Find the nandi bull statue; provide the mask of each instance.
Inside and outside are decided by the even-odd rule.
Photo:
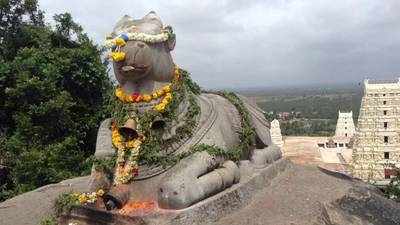
[[[106,44],[111,50],[110,57],[113,61],[114,74],[118,83],[115,93],[113,117],[104,121],[99,128],[95,156],[98,162],[93,167],[91,178],[91,188],[94,192],[100,190],[104,204],[99,206],[111,210],[120,208],[131,201],[154,201],[161,209],[183,209],[229,188],[241,180],[241,173],[238,165],[241,160],[248,160],[257,167],[263,167],[281,158],[281,150],[272,144],[269,131],[269,125],[260,109],[248,103],[245,98],[226,92],[204,92],[190,79],[189,74],[175,64],[170,53],[175,47],[175,34],[170,26],[164,26],[159,17],[153,11],[141,19],[135,20],[125,15],[115,26],[112,33],[107,37]],[[105,161],[116,162],[112,167],[105,166]]]

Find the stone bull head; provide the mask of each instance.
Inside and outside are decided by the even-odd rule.
[[[119,50],[125,53],[125,58],[124,60],[113,63],[114,72],[117,80],[126,93],[136,93],[148,94],[163,85],[171,82],[173,78],[174,64],[170,52],[174,49],[175,43],[175,36],[173,35],[168,40],[161,42],[150,43],[138,40],[130,40]],[[116,25],[111,33],[110,38],[114,38],[125,33],[141,33],[151,35],[160,35],[165,29],[159,17],[152,11],[141,19],[135,20],[129,16],[125,15]]]

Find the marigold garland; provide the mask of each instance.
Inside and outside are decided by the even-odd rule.
[[[164,112],[166,108],[170,103],[172,99],[172,85],[176,83],[179,79],[180,76],[179,67],[175,66],[174,71],[174,77],[172,83],[165,86],[155,91],[150,94],[145,94],[141,95],[140,93],[134,93],[130,95],[126,94],[121,87],[118,87],[115,92],[116,97],[121,101],[124,103],[132,103],[149,102],[153,100],[156,100],[160,98],[164,98],[155,106],[154,105],[154,109],[159,112]]]
[[[144,140],[144,136],[140,135],[136,138],[127,141],[119,132],[119,128],[114,121],[111,126],[112,134],[112,143],[116,150],[117,154],[116,167],[114,177],[114,185],[125,184],[133,180],[134,177],[138,175],[138,161],[141,145]],[[159,112],[163,113],[171,102],[173,98],[172,92],[173,88],[175,90],[177,82],[180,80],[180,69],[175,65],[174,72],[174,77],[172,83],[162,87],[150,94],[144,94],[134,93],[130,95],[126,94],[121,87],[118,87],[115,92],[115,96],[123,103],[131,103],[148,102],[162,98],[154,107],[153,109]]]
[[[112,52],[110,56],[113,60],[113,61],[117,62],[122,61],[125,59],[126,55],[124,52],[118,51],[116,52]]]
[[[78,205],[78,203],[84,205],[90,203],[95,203],[99,197],[102,197],[105,193],[103,189],[100,189],[95,192],[89,193],[77,193],[79,192],[72,193],[72,196],[75,200]]]
[[[130,95],[126,94],[121,87],[118,87],[115,92],[116,97],[121,101],[125,103],[130,103],[149,102],[158,99],[171,92],[172,89],[170,84],[169,84],[155,91],[151,94],[144,94],[142,95],[138,93],[134,93]]]
[[[130,181],[137,175],[138,169],[138,159],[140,147],[144,138],[143,136],[140,136],[131,140],[125,140],[119,132],[119,129],[114,122],[112,125],[112,142],[117,151],[117,165],[114,178],[114,183],[115,185],[128,183]],[[127,159],[126,158],[127,153],[129,155]]]

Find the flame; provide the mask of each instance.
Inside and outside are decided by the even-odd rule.
[[[144,201],[140,202],[129,202],[122,207],[123,208],[119,210],[119,213],[125,215],[135,213],[146,213],[151,211],[154,210],[155,206],[155,203],[151,201]]]

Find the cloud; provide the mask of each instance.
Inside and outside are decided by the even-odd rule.
[[[125,14],[140,17],[152,10],[156,11],[165,23],[173,26],[177,35],[177,44],[174,54],[177,64],[191,72],[194,79],[206,87],[239,87],[320,84],[325,85],[337,83],[358,82],[366,77],[380,79],[393,78],[400,74],[400,28],[400,2],[396,0],[375,1],[371,0],[340,0],[335,2],[324,0],[270,0],[266,1],[256,0],[214,1],[210,0],[196,1],[139,1],[125,0],[115,1],[75,0],[62,1],[40,0],[39,3],[50,22],[53,14],[67,11],[71,13],[76,21],[80,23],[91,37],[100,43],[119,18]]]

